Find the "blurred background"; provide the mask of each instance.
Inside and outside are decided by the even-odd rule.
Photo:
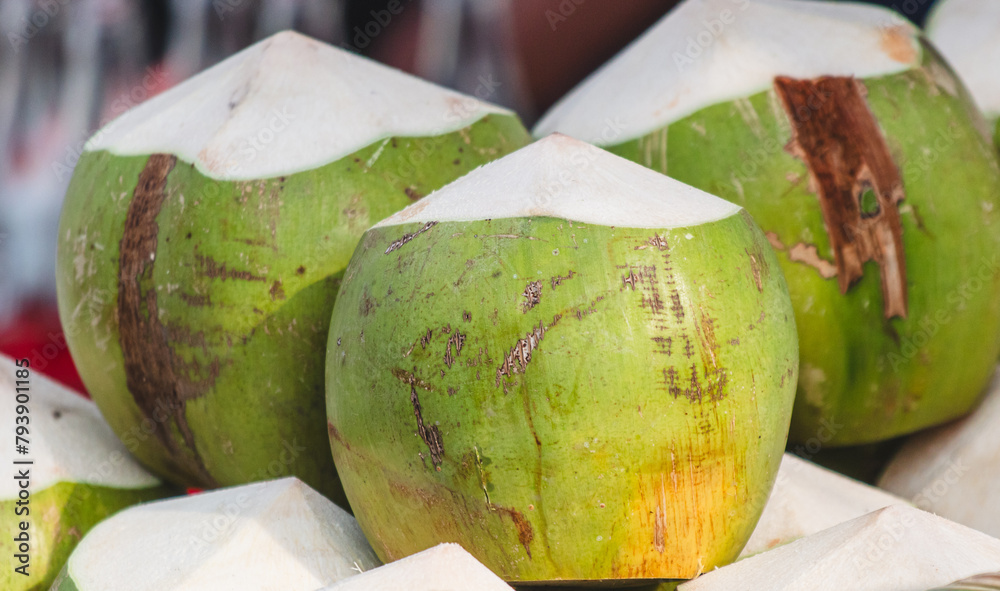
[[[0,353],[32,359],[32,367],[82,391],[63,339],[55,306],[55,249],[59,212],[64,192],[85,141],[106,123],[136,105],[259,40],[283,29],[292,29],[472,95],[482,85],[494,90],[490,100],[516,110],[529,127],[552,103],[660,18],[677,2],[667,0],[0,0],[0,203]],[[920,25],[933,0],[887,0],[880,2]]]

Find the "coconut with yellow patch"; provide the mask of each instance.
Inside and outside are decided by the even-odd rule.
[[[972,409],[989,377],[1000,349],[1000,167],[983,120],[963,86],[915,27],[890,10],[858,3],[787,0],[686,0],[558,103],[534,129],[539,138],[556,131],[597,143],[613,152],[745,207],[763,228],[787,278],[799,329],[802,368],[790,437],[795,443],[819,439],[825,447],[882,441],[957,418]]]
[[[358,521],[383,561],[396,560],[446,541],[459,543],[504,580],[525,584],[688,578],[735,559],[750,535],[770,492],[782,455],[798,363],[794,320],[782,275],[762,232],[742,208],[571,138],[554,134],[468,175],[369,229],[350,263],[332,318],[327,356],[329,432],[334,458]]]

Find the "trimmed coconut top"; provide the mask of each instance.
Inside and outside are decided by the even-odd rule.
[[[586,143],[560,134],[554,134],[475,170],[379,223],[375,227],[417,222],[441,222],[530,217],[552,217],[605,226],[665,229],[698,225],[725,218],[739,211],[740,207]]]
[[[370,571],[339,582],[321,591],[447,591],[513,591],[513,589],[459,545],[452,543],[445,543]]]
[[[919,591],[981,573],[1000,569],[1000,540],[926,512],[908,506],[894,505],[708,573],[679,587],[679,591],[757,591],[764,588],[773,591]]]
[[[903,71],[919,65],[921,54],[917,29],[889,9],[856,3],[795,0],[685,0],[649,30],[558,102],[534,128],[536,137],[557,131],[601,145],[614,145],[638,138],[709,106],[758,93],[771,87],[776,75],[810,79],[822,76],[874,77]]]
[[[920,507],[995,536],[1000,536],[1000,512],[982,509],[995,505],[1000,484],[1000,475],[996,468],[1000,463],[1000,430],[996,429],[1000,421],[1000,373],[995,374],[984,399],[973,413],[957,421],[912,436],[896,454],[883,473],[878,485],[911,500]]]
[[[22,466],[31,470],[31,490],[37,492],[60,482],[71,482],[130,489],[154,487],[161,484],[160,480],[146,471],[129,453],[107,424],[94,404],[80,395],[45,377],[37,371],[29,368],[28,401],[29,454],[22,456],[12,456],[14,460],[33,460],[33,464]],[[16,371],[19,369],[11,358],[0,354],[0,398],[5,402],[0,407],[0,424],[9,425],[12,441],[17,411]],[[0,479],[0,500],[18,498],[19,482],[12,478]]]
[[[881,490],[804,460],[787,452],[783,457],[774,488],[755,530],[741,555],[745,557],[762,552],[894,504],[907,504],[907,502]]]
[[[1000,3],[995,0],[937,0],[926,24],[928,36],[965,83],[980,109],[991,118],[1000,117],[1000,75],[997,70],[997,65],[1000,61]]]
[[[87,151],[106,150],[119,155],[172,154],[195,165],[203,174],[218,179],[251,179],[272,177],[312,169],[341,158],[387,137],[429,137],[461,129],[491,113],[511,114],[507,110],[443,88],[391,68],[293,32],[282,32],[263,40],[131,110],[101,130],[87,143]]]
[[[309,591],[373,568],[380,564],[353,517],[294,477],[135,506],[100,523],[86,535],[69,559],[67,571],[79,591],[217,591],[221,589],[281,589],[285,591]]]

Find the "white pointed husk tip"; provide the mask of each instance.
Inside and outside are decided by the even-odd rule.
[[[375,227],[391,226],[400,224],[533,217],[550,217],[605,226],[666,229],[696,226],[726,218],[740,211],[740,207],[586,143],[561,134],[553,134],[502,158],[481,167],[379,223]]]
[[[712,105],[747,97],[771,88],[776,75],[810,79],[825,76],[877,77],[918,67],[922,58],[918,29],[890,9],[852,2],[827,2],[816,0],[685,0],[625,49],[567,94],[535,125],[534,136],[540,137],[557,131],[601,145],[615,145],[639,138]]]
[[[123,114],[96,133],[87,143],[86,151],[106,150],[121,157],[165,153],[175,155],[213,179],[232,180],[269,178],[317,168],[382,140],[394,137],[430,137],[463,129],[489,114],[513,115],[511,111],[433,84],[373,61],[288,30],[266,38]]]

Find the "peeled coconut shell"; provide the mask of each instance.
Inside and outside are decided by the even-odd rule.
[[[5,444],[4,459],[9,462],[26,461],[31,463],[10,465],[12,472],[0,481],[0,521],[4,534],[0,540],[0,549],[9,561],[0,575],[0,588],[11,591],[27,589],[47,589],[82,536],[108,515],[133,504],[166,496],[173,491],[142,467],[116,437],[93,403],[32,369],[18,367],[13,359],[0,354],[0,424],[10,427],[10,441]],[[27,454],[15,454],[14,429],[16,425],[27,426]],[[26,412],[19,413],[18,388],[27,388]],[[27,577],[13,570],[24,565],[21,559],[28,560]],[[22,552],[20,535],[27,535],[28,552]],[[26,485],[29,496],[25,498],[22,485]],[[25,533],[21,529],[22,522],[29,525]]]
[[[73,553],[52,591],[244,591],[248,589],[281,589],[285,591],[310,591],[380,565],[352,516],[297,479],[292,477],[142,505],[117,514],[90,532]]]
[[[511,587],[456,543],[445,543],[391,563],[341,581],[319,591],[398,591],[404,589],[408,591],[513,591]]]
[[[1000,569],[1000,540],[918,509],[902,505],[894,505],[708,573],[680,586],[679,591],[822,591],[921,591],[980,573]]]
[[[800,458],[787,452],[783,458],[773,490],[754,532],[741,554],[741,558],[756,554],[862,516],[887,506],[907,503],[903,499]]]
[[[906,442],[888,465],[878,483],[881,488],[907,499],[918,507],[995,536],[1000,536],[1000,508],[997,504],[1000,486],[1000,428],[1000,375],[995,375],[980,406],[969,416],[951,424],[915,435]]]

